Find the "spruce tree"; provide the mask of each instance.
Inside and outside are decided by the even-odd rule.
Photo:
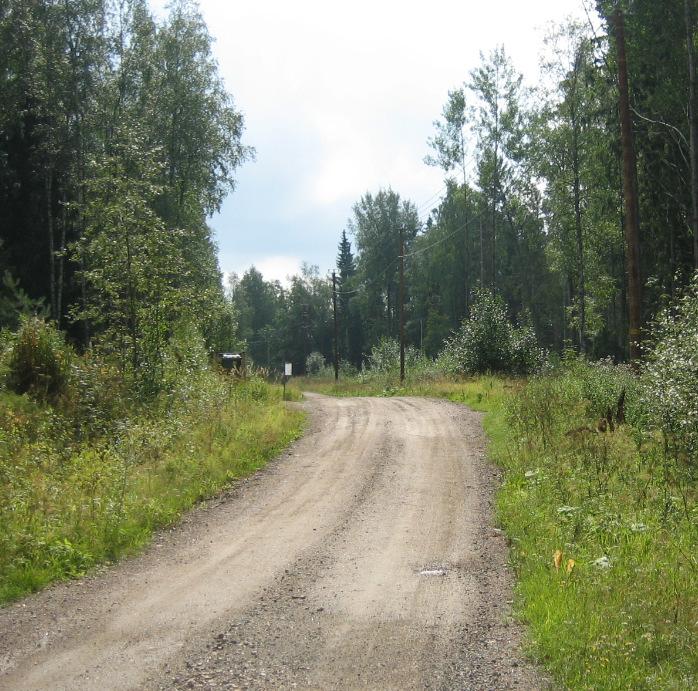
[[[341,239],[338,248],[337,264],[338,274],[338,309],[341,334],[340,341],[340,351],[345,354],[345,358],[355,364],[360,364],[361,356],[361,330],[357,310],[352,307],[352,279],[356,272],[356,263],[351,248],[351,244],[347,237],[346,230],[343,230]]]

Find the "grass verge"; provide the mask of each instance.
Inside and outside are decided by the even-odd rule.
[[[302,433],[304,416],[281,402],[281,389],[258,381],[219,387],[215,395],[200,399],[175,415],[155,415],[124,424],[115,435],[78,444],[62,435],[62,420],[47,406],[40,406],[23,397],[3,393],[0,400],[0,603],[10,601],[38,589],[55,580],[80,576],[94,565],[130,554],[145,546],[155,529],[174,523],[183,512],[202,499],[213,495],[234,480],[253,473]]]
[[[698,689],[698,508],[695,471],[689,459],[677,460],[668,455],[663,440],[627,424],[607,432],[597,432],[593,400],[606,385],[583,367],[527,381],[484,377],[458,382],[412,382],[401,388],[380,381],[367,383],[308,380],[295,383],[302,388],[332,395],[416,395],[445,398],[485,412],[484,425],[490,441],[490,456],[505,470],[505,479],[497,498],[497,518],[510,540],[512,561],[517,575],[516,612],[530,626],[530,653],[548,669],[561,687],[573,689]]]

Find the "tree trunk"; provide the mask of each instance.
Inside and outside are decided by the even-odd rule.
[[[130,237],[130,232],[126,228],[125,240],[127,259],[126,275],[127,280],[128,300],[128,327],[131,340],[131,352],[134,374],[137,372],[139,363],[138,338],[136,295],[133,277],[132,259],[132,251]]]
[[[616,9],[613,19],[615,25],[618,55],[619,106],[621,126],[621,140],[623,156],[623,183],[625,219],[626,269],[628,283],[629,349],[630,359],[635,360],[640,357],[641,319],[639,236],[639,224],[636,188],[636,165],[630,109],[627,65],[623,14],[621,9]]]
[[[484,271],[484,235],[482,217],[480,217],[479,227],[480,245],[480,287],[484,288],[485,284]]]
[[[585,339],[586,327],[585,296],[585,273],[584,250],[581,208],[579,148],[579,127],[576,98],[577,81],[578,77],[580,53],[578,53],[575,61],[574,76],[574,87],[575,91],[571,113],[571,120],[573,135],[572,150],[573,162],[573,182],[577,260],[578,283],[579,321],[579,347],[581,355],[586,352],[586,343]]]
[[[56,319],[57,324],[60,328],[62,316],[62,308],[64,284],[64,271],[65,259],[66,241],[67,213],[66,209],[67,201],[65,189],[62,190],[61,226],[61,234],[58,264],[57,296],[56,299],[57,304]]]
[[[467,316],[469,312],[469,292],[470,288],[469,281],[469,235],[468,212],[468,196],[467,175],[465,161],[465,141],[462,129],[461,130],[461,159],[463,176],[464,218],[464,288],[465,292],[464,303],[464,316]]]
[[[49,250],[49,283],[51,315],[53,319],[57,319],[56,286],[55,273],[55,249],[54,226],[52,198],[53,188],[53,171],[51,166],[47,165],[45,173],[45,205]]]

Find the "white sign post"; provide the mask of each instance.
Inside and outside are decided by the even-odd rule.
[[[286,400],[286,385],[287,381],[291,378],[292,374],[292,363],[286,362],[284,366],[284,374],[282,378],[283,384],[283,399]]]

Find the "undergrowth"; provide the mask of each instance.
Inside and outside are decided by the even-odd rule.
[[[506,480],[498,498],[498,515],[512,543],[512,555],[518,574],[518,610],[530,625],[538,655],[568,689],[690,689],[698,687],[698,502],[695,467],[671,453],[662,435],[644,419],[642,403],[635,397],[637,384],[625,369],[575,363],[534,379],[491,414],[502,425],[492,438],[493,455],[506,471]],[[618,391],[626,390],[626,423],[603,432],[602,418],[608,402],[618,400]]]
[[[197,501],[214,494],[233,480],[255,471],[301,433],[303,414],[284,405],[280,388],[255,377],[242,382],[200,366],[190,366],[193,359],[179,353],[168,373],[172,381],[163,395],[145,402],[136,400],[108,362],[93,355],[73,356],[69,372],[62,370],[59,386],[47,387],[47,367],[25,367],[28,373],[39,372],[35,385],[27,374],[21,387],[7,375],[8,385],[0,389],[0,604],[43,587],[54,580],[80,576],[96,564],[132,553],[146,544],[155,529],[170,524]],[[49,347],[41,351],[42,362],[51,362]],[[13,341],[26,348],[21,335]],[[8,370],[13,372],[10,350]],[[30,324],[31,329],[49,328]]]

